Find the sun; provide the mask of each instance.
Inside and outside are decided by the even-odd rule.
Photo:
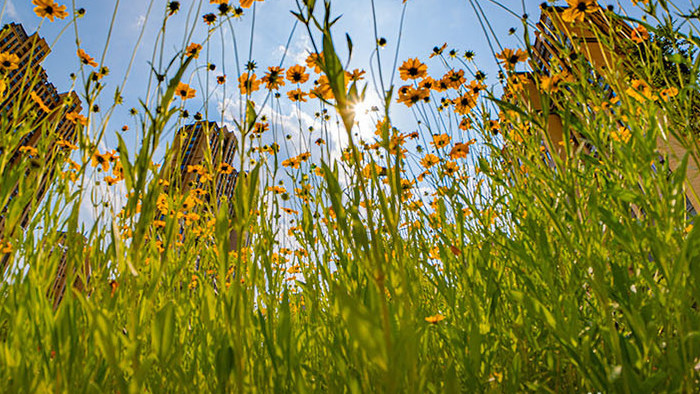
[[[355,115],[355,122],[359,125],[360,129],[367,129],[368,127],[372,127],[379,112],[378,106],[369,100],[364,100],[353,105],[353,111]]]

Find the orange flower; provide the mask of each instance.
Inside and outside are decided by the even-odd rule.
[[[462,158],[466,158],[469,153],[469,143],[464,143],[458,142],[460,143],[455,143],[454,147],[452,149],[449,154],[450,158],[455,159]]]
[[[195,98],[196,90],[191,88],[190,87],[189,85],[182,82],[179,82],[177,88],[176,86],[175,94],[181,97],[182,100],[186,100],[191,98]]]
[[[432,52],[429,57],[430,58],[441,55],[447,45],[447,43],[445,43],[440,47],[434,47]]]
[[[95,151],[91,157],[91,163],[92,167],[96,167],[100,166],[101,167],[103,171],[108,171],[109,167],[109,155],[110,154],[106,153],[104,155],[99,153],[99,151],[95,150]]]
[[[465,131],[472,127],[471,121],[469,118],[465,117],[463,117],[458,127],[460,127],[458,128]]]
[[[445,319],[445,316],[442,315],[438,313],[432,316],[426,317],[425,319],[428,323],[435,324]]]
[[[221,85],[225,84],[226,80],[226,75],[219,75],[221,76],[217,76],[217,84]]]
[[[294,102],[306,102],[305,96],[308,94],[304,92],[300,89],[294,89],[296,90],[289,91],[287,94],[290,100]]]
[[[397,102],[403,103],[408,107],[410,107],[418,102],[422,100],[429,100],[430,94],[429,90],[421,88],[416,89],[408,85],[406,85],[399,88]]]
[[[427,155],[422,158],[424,159],[421,159],[420,164],[427,169],[432,167],[439,162],[439,158],[433,154],[427,154]]]
[[[3,70],[10,71],[19,68],[19,57],[15,54],[7,52],[2,52],[0,55],[0,66]]]
[[[351,73],[346,71],[346,82],[351,81],[359,81],[363,79],[364,79],[363,75],[367,73],[363,70],[356,69]]]
[[[451,138],[448,134],[439,134],[431,136],[433,141],[429,143],[434,146],[437,150],[438,149],[445,147],[450,142]]]
[[[670,87],[672,88],[667,88],[662,90],[660,93],[661,98],[665,101],[667,101],[671,98],[676,96],[678,93],[678,89],[674,87]]]
[[[458,168],[457,163],[452,161],[447,161],[449,162],[446,162],[443,168],[443,170],[446,175],[450,175],[450,176],[457,172]]]
[[[78,124],[78,123],[84,126],[87,125],[87,118],[79,113],[75,111],[68,113],[65,115],[67,120],[71,121],[74,124]]]
[[[59,5],[52,0],[32,0],[32,5],[33,3],[36,7],[33,9],[37,16],[42,17],[40,18],[48,17],[51,22],[54,22],[54,17],[59,19],[63,19],[69,14],[65,11],[67,6],[63,5]]]
[[[314,97],[321,98],[327,100],[333,99],[333,94],[331,89],[330,84],[326,75],[321,75],[318,80],[314,82],[316,86],[311,90],[309,94]]]
[[[399,67],[400,76],[402,80],[415,79],[424,78],[427,74],[427,66],[419,61],[417,58],[410,58],[404,62],[401,67]]]
[[[7,254],[12,253],[13,249],[13,248],[10,242],[8,241],[4,241],[0,242],[0,253],[3,254]]]
[[[469,93],[467,93],[462,96],[457,98],[454,100],[455,108],[455,112],[456,112],[462,115],[467,115],[476,105],[476,98]]]
[[[303,65],[294,65],[287,70],[286,79],[293,83],[305,83],[309,78],[309,74],[305,73],[306,69]]]
[[[196,59],[197,59],[202,48],[203,47],[199,44],[195,43],[190,43],[186,49],[185,53],[187,57],[192,57]]]
[[[226,163],[221,163],[219,166],[219,172],[222,174],[232,174],[233,172],[233,167],[230,165]]]
[[[238,78],[239,84],[239,88],[242,94],[249,94],[258,90],[262,81],[258,80],[255,74],[244,73]]]
[[[496,58],[500,59],[501,61],[508,70],[513,69],[517,63],[525,61],[527,58],[527,53],[521,49],[517,49],[515,52],[511,49],[506,48],[500,53],[496,55]]]
[[[240,2],[240,6],[243,8],[250,8],[252,5],[254,1],[264,1],[262,0],[241,0]]]
[[[41,98],[33,91],[31,92],[30,93],[30,97],[39,107],[42,111],[49,113],[52,110],[46,106]]]
[[[267,73],[261,78],[261,82],[265,83],[268,90],[277,90],[280,86],[284,86],[285,82],[283,78],[284,69],[276,66],[268,67]]]
[[[432,77],[428,76],[426,76],[423,80],[419,82],[419,87],[425,89],[429,90],[433,89],[436,83],[436,82]]]
[[[645,27],[640,25],[633,30],[631,36],[631,40],[638,44],[643,42],[647,40],[649,40],[650,36],[649,33]]]
[[[456,89],[466,82],[466,80],[464,77],[464,70],[450,70],[447,74],[443,76],[443,80],[448,88],[452,88]]]
[[[98,65],[91,56],[90,56],[82,49],[78,49],[77,51],[77,55],[82,63],[85,65],[88,65],[93,67],[97,67]]]
[[[543,91],[548,92],[552,92],[554,93],[559,91],[560,85],[563,80],[559,75],[554,75],[550,76],[541,76],[541,87]]]
[[[583,22],[586,15],[597,11],[599,7],[596,0],[567,0],[569,7],[565,9],[562,13],[562,19],[566,22],[572,23],[577,21],[579,22]]]
[[[312,53],[306,58],[307,67],[315,69],[314,70],[314,72],[319,73],[321,72],[321,63],[323,55],[323,52],[319,53],[321,54]]]
[[[75,150],[79,148],[74,144],[68,141],[64,140],[60,140],[55,143],[60,147],[63,148],[70,150]]]
[[[35,147],[31,146],[23,146],[19,148],[19,151],[22,153],[26,153],[31,156],[36,156],[38,155],[38,151]]]

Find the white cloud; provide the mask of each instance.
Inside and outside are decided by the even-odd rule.
[[[5,8],[4,11],[7,17],[16,21],[20,21],[20,17],[12,0],[6,0],[5,4]]]
[[[146,15],[139,15],[136,22],[136,26],[137,28],[141,28],[144,24],[146,21]]]
[[[299,38],[297,38],[291,42],[289,48],[287,48],[283,45],[279,45],[276,49],[273,55],[278,58],[281,58],[284,54],[286,48],[286,53],[285,64],[300,64],[304,65],[306,59],[311,51],[311,42],[307,35],[303,35]]]

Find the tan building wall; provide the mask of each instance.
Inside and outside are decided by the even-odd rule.
[[[625,57],[625,50],[617,44],[631,38],[633,29],[625,23],[611,23],[602,12],[587,14],[587,24],[572,24],[564,21],[561,17],[562,7],[549,7],[549,11],[543,11],[536,32],[536,41],[533,47],[534,58],[530,60],[533,68],[539,72],[549,73],[551,65],[556,63],[566,68],[569,60],[559,56],[558,51],[552,43],[557,43],[575,47],[601,75],[610,75],[612,71],[624,67],[622,61]],[[560,118],[553,107],[549,118],[547,135],[542,137],[549,152],[554,152],[564,159],[563,140],[564,133]],[[688,163],[686,174],[686,194],[695,211],[700,213],[700,172],[697,161],[691,156]],[[687,150],[674,136],[668,135],[666,140],[660,136],[657,141],[659,149],[667,158],[672,172],[677,169]],[[539,111],[543,110],[540,98],[540,93],[531,78],[528,77],[521,100],[532,109]],[[595,31],[587,26],[595,26]],[[606,40],[605,46],[601,41]]]

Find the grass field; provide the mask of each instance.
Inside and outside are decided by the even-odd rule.
[[[698,9],[662,0],[636,1],[639,21],[598,6],[594,0],[567,0],[568,9],[540,8],[517,28],[524,45],[479,55],[502,73],[487,80],[470,54],[436,47],[431,58],[419,54],[395,61],[394,77],[368,70],[345,70],[353,45],[334,25],[334,1],[297,0],[290,14],[310,43],[307,61],[245,67],[247,44],[239,42],[227,75],[210,69],[208,57],[229,40],[235,18],[266,18],[254,12],[256,1],[157,2],[163,25],[152,49],[155,68],[135,63],[131,72],[153,73],[138,108],[124,108],[118,88],[100,83],[109,70],[96,54],[76,53],[83,63],[74,81],[84,111],[68,112],[65,106],[47,108],[25,88],[0,117],[0,183],[2,279],[0,293],[0,391],[7,392],[547,392],[696,392],[700,386],[700,229],[693,226],[699,158]],[[221,148],[196,168],[196,186],[187,188],[165,176],[163,156],[176,130],[194,120],[183,115],[186,103],[212,99],[200,86],[205,78],[210,87],[227,86],[234,120],[228,126],[238,139],[236,189],[228,198],[214,199],[217,177],[231,169],[221,165]],[[549,65],[539,69],[534,44],[539,12],[559,18],[577,32],[590,31],[601,49],[606,67],[594,61],[586,43],[559,29]],[[33,0],[37,19],[67,26],[63,34],[70,35],[82,12],[48,0]],[[7,74],[21,65],[7,53],[0,53],[1,91],[11,88]],[[313,120],[313,129],[280,118],[282,104]],[[60,267],[66,271],[66,290],[59,304],[50,292]],[[172,59],[164,50],[167,30],[185,38]],[[131,111],[133,145],[112,117]],[[70,142],[56,132],[62,115],[75,125],[76,137]],[[376,86],[381,106],[364,108],[365,99]],[[23,145],[23,137],[33,132],[43,133],[36,146]],[[188,26],[169,25],[169,17],[188,14]],[[374,1],[362,1],[369,17],[375,13]],[[36,202],[42,178],[48,186],[44,197]],[[93,221],[83,220],[86,205],[96,213]],[[385,42],[376,36],[375,60]],[[561,122],[561,142],[550,131]],[[206,37],[191,33],[206,23]],[[502,6],[520,14],[520,8],[503,1]],[[25,85],[39,77],[28,70]],[[389,65],[395,54],[380,52]]]

